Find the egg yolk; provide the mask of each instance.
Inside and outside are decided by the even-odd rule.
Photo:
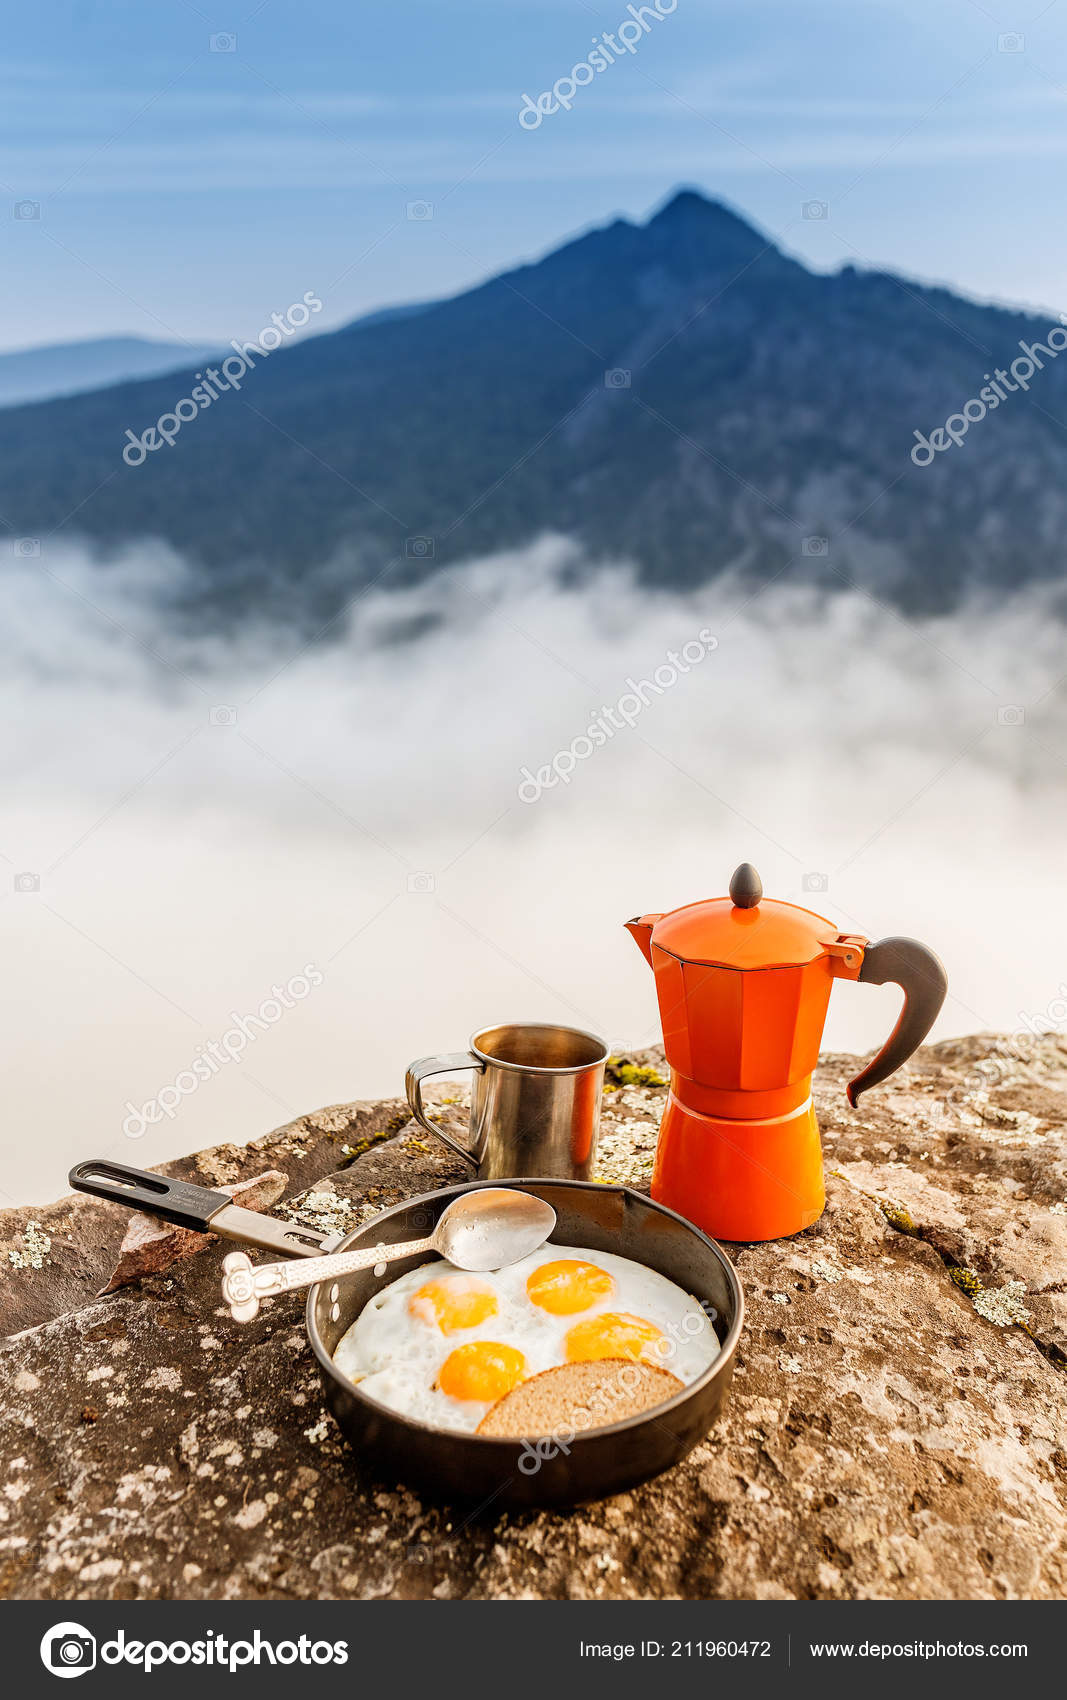
[[[510,1391],[524,1378],[526,1370],[525,1358],[521,1352],[509,1345],[490,1341],[476,1341],[458,1347],[447,1357],[438,1374],[437,1387],[452,1399],[493,1403]]]
[[[596,1303],[613,1296],[616,1282],[608,1272],[591,1263],[576,1259],[564,1259],[543,1264],[529,1276],[526,1284],[528,1296],[532,1303],[554,1315],[570,1315],[587,1309]]]
[[[628,1313],[604,1313],[578,1324],[567,1332],[565,1348],[568,1361],[575,1362],[611,1358],[629,1358],[656,1364],[660,1357],[659,1347],[664,1338],[660,1329],[644,1319]]]
[[[498,1312],[497,1298],[489,1287],[461,1278],[457,1280],[432,1280],[421,1287],[409,1300],[409,1313],[416,1318],[438,1327],[442,1333],[451,1334],[477,1326]]]

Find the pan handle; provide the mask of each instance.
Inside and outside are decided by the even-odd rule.
[[[105,1159],[95,1159],[78,1163],[69,1173],[69,1182],[74,1189],[154,1215],[174,1224],[210,1233],[212,1216],[234,1202],[227,1194]]]
[[[70,1185],[77,1190],[153,1215],[179,1226],[210,1233],[283,1255],[309,1257],[334,1249],[341,1237],[243,1208],[226,1193],[105,1159],[80,1162],[69,1172]]]

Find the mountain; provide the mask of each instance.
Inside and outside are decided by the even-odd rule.
[[[694,586],[732,568],[755,585],[787,569],[838,586],[853,579],[906,610],[948,608],[965,592],[1061,577],[1067,526],[1067,360],[1048,356],[1027,393],[1008,394],[962,441],[920,468],[910,458],[916,431],[934,431],[1019,355],[1018,340],[1044,340],[1051,321],[980,304],[879,271],[811,273],[723,205],[685,190],[642,226],[620,219],[456,298],[312,338],[254,361],[238,394],[223,394],[134,467],[121,452],[193,390],[192,370],[0,414],[0,511],[17,537],[65,528],[105,551],[136,538],[163,537],[195,565],[192,603],[215,619],[255,612],[316,621],[371,579],[405,579],[554,530],[580,538],[592,556],[631,557],[650,584]]]
[[[429,307],[439,304],[436,302],[416,302],[384,307],[370,312],[362,316],[349,327],[362,329],[410,317],[426,311]]]
[[[115,337],[48,345],[0,354],[0,407],[70,395],[133,379],[150,377],[188,366],[190,361],[201,362],[213,351],[207,347],[199,348],[183,343],[128,337]]]

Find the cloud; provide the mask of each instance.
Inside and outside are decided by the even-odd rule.
[[[650,977],[621,926],[626,917],[724,891],[736,862],[756,861],[768,892],[825,911],[850,930],[923,936],[949,961],[952,992],[942,1031],[1015,1026],[1019,1010],[1042,1010],[1059,986],[1066,737],[1061,628],[1039,595],[910,624],[858,592],[826,600],[810,588],[722,583],[689,595],[649,594],[622,563],[593,570],[567,539],[547,538],[527,550],[472,562],[396,592],[363,596],[331,644],[298,651],[292,635],[249,619],[239,641],[183,632],[173,610],[185,569],[163,549],[140,548],[102,566],[69,547],[7,564],[0,586],[0,711],[21,732],[7,774],[0,870],[10,1122],[37,1132],[11,1155],[5,1188],[19,1196],[55,1193],[71,1160],[108,1149],[145,1162],[223,1138],[245,1139],[321,1103],[396,1092],[410,1056],[458,1046],[484,1020],[541,1014],[592,1025],[617,1043],[649,1042],[656,1030]],[[174,1123],[132,1148],[120,1133],[126,1100],[142,1103],[185,1067],[194,1050],[311,960],[325,984],[259,1042],[247,1060],[188,1099]],[[532,807],[517,798],[522,768],[538,769],[704,628],[715,648]],[[840,986],[829,1039],[837,1048],[873,1045],[893,1023],[894,992]],[[39,876],[40,892],[15,891],[18,872]]]

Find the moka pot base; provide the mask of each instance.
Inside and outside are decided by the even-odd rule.
[[[674,1077],[660,1129],[651,1188],[652,1198],[686,1217],[706,1233],[718,1239],[749,1242],[778,1239],[794,1234],[818,1220],[825,1204],[822,1155],[817,1121],[809,1093],[799,1106],[783,1114],[765,1119],[728,1118],[692,1109],[682,1100],[686,1083]]]

